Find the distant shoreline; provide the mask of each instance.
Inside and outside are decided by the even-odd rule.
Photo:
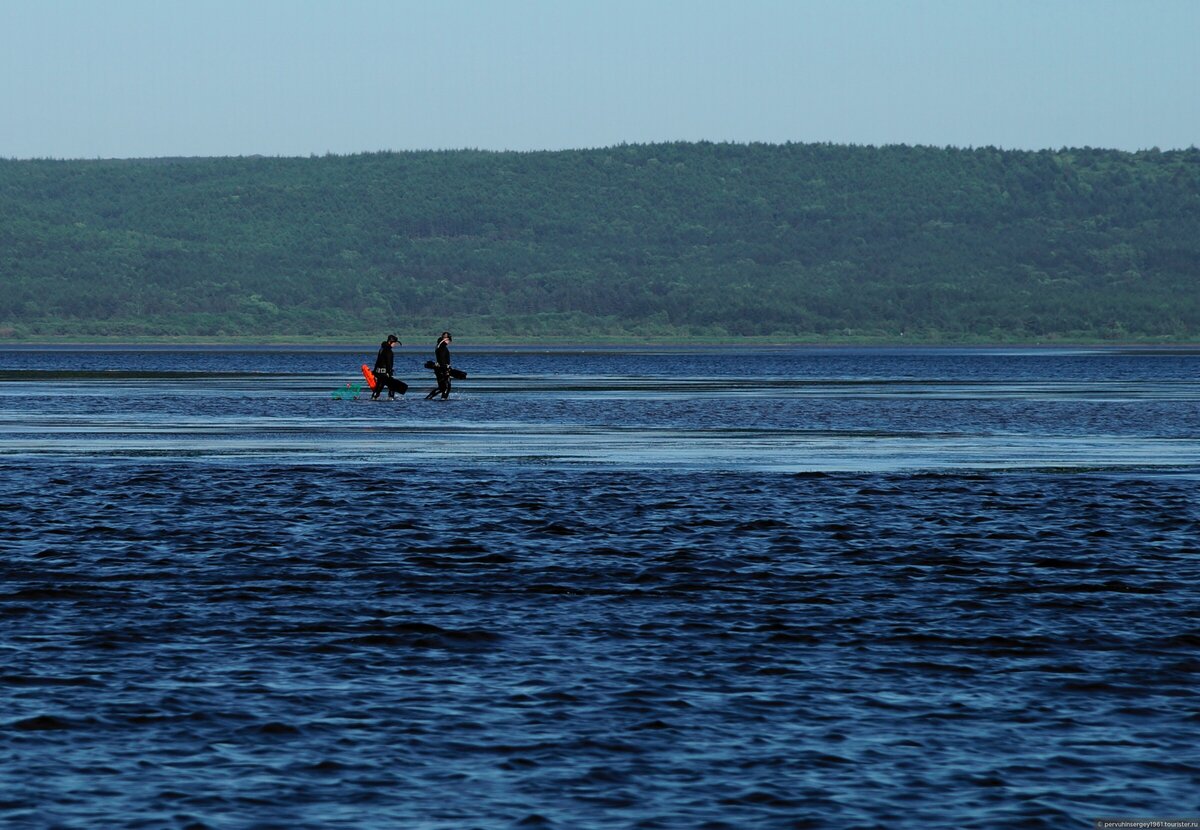
[[[915,345],[1061,345],[1195,342],[1200,339],[1200,297],[1193,288],[1200,251],[1200,149],[1128,153],[1087,148],[1039,152],[894,146],[881,149],[828,144],[746,145],[676,143],[542,154],[451,152],[284,159],[204,159],[168,163],[12,162],[0,164],[0,187],[5,197],[4,291],[0,293],[0,344],[65,339],[164,343],[375,343],[393,331],[405,341],[430,343],[446,328],[471,343]]]
[[[1111,350],[1134,349],[1200,350],[1200,341],[1150,340],[1122,341],[1091,339],[1040,341],[1016,340],[952,340],[845,338],[822,340],[776,338],[761,336],[734,338],[580,338],[552,337],[532,339],[485,337],[475,338],[462,334],[457,350],[496,349],[530,350],[592,349],[733,349],[740,348],[781,349],[792,348],[837,349],[871,348],[890,349],[1020,349],[1045,350],[1088,348]],[[361,338],[340,337],[322,338],[219,337],[197,338],[135,337],[59,338],[49,337],[0,340],[0,350],[50,350],[64,348],[89,348],[115,350],[138,349],[286,349],[335,351],[373,349],[382,335],[365,335]],[[425,351],[432,347],[432,338],[401,335],[403,351]]]

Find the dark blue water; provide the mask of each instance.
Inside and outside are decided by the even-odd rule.
[[[455,352],[470,376],[446,403],[419,400],[431,380],[414,351],[396,361],[413,392],[401,402],[337,399],[370,351],[82,351],[0,351],[0,827],[414,828],[1089,827],[1094,817],[1194,815],[1200,808],[1200,504],[1200,352],[725,349]]]

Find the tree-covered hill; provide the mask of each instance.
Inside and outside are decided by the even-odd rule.
[[[662,337],[759,335],[807,339],[870,337],[899,340],[1200,339],[1200,150],[1129,153],[1092,149],[1032,152],[949,148],[683,143],[543,153],[427,152],[296,158],[234,158],[107,161],[0,161],[0,334],[10,337],[136,335],[376,336],[385,330],[418,333],[449,326],[475,337],[643,335]]]

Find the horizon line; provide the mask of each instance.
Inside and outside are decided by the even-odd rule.
[[[669,140],[558,148],[526,149],[496,149],[475,147],[388,149],[298,154],[245,153],[239,154],[136,156],[3,156],[3,162],[180,162],[185,161],[251,159],[306,160],[329,158],[351,158],[361,156],[414,155],[470,153],[493,155],[545,155],[639,148],[683,146],[784,147],[801,146],[837,147],[859,149],[924,149],[971,152],[985,150],[1009,153],[1058,153],[1084,151],[1100,151],[1134,155],[1196,152],[1198,148],[1194,143],[1186,147],[1161,147],[1157,145],[1132,150],[1110,147],[1083,145],[1031,148],[1017,148],[991,144],[967,145],[891,142],[881,144],[826,141],[738,141],[700,139],[696,140]]]

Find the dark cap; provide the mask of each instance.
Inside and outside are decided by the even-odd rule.
[[[387,342],[391,343],[395,342],[396,344],[400,342],[398,337],[394,334],[389,334],[387,338]]]

